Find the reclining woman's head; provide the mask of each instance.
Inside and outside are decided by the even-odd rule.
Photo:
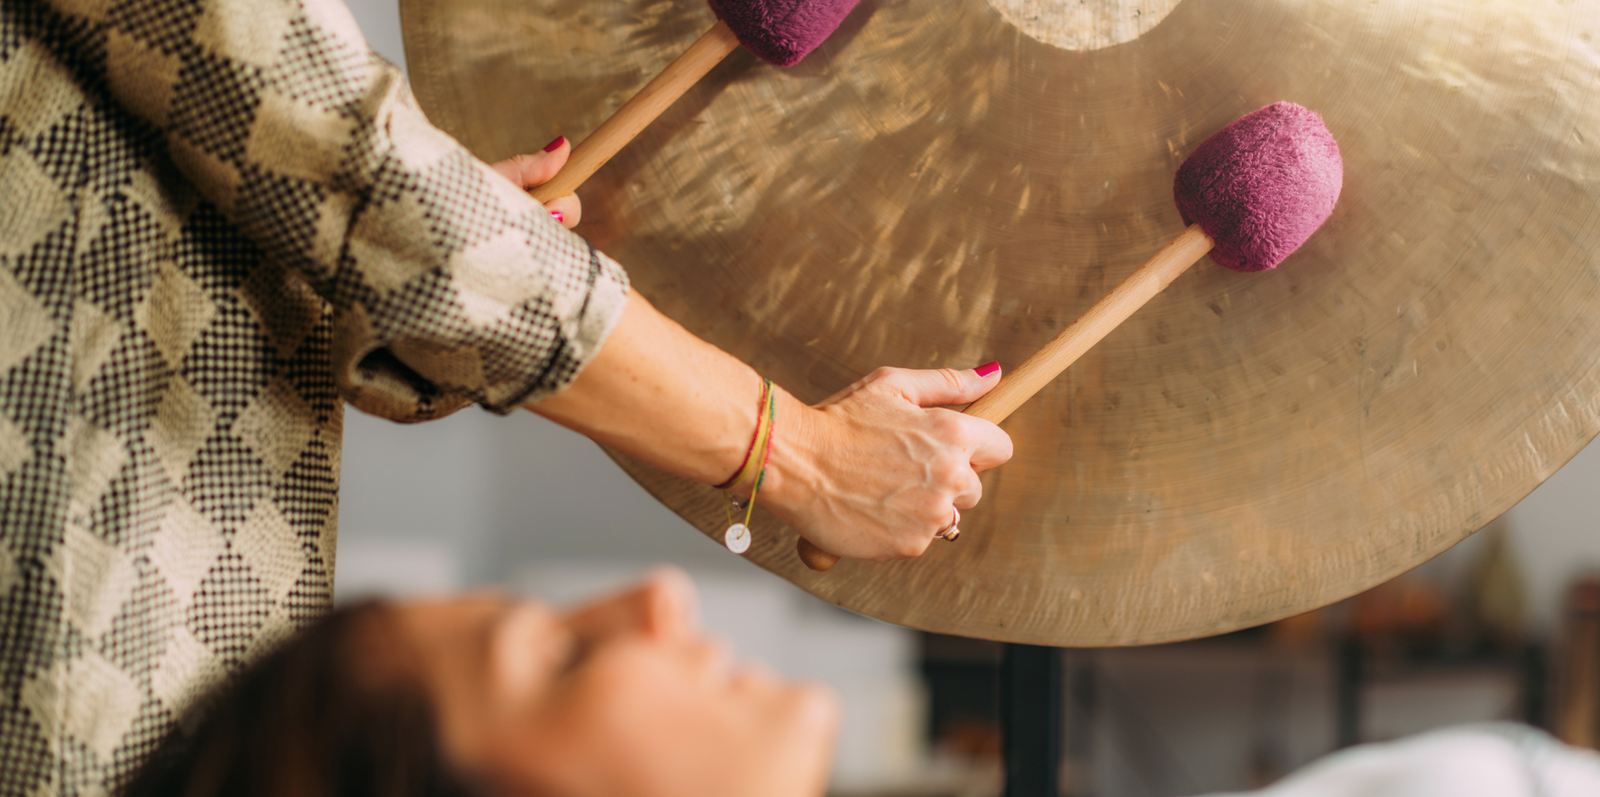
[[[695,623],[693,586],[682,573],[664,569],[632,589],[564,614],[538,603],[485,594],[425,603],[368,603],[339,611],[290,641],[215,696],[195,733],[173,737],[135,781],[129,796],[302,796],[539,795],[543,797],[718,797],[819,795],[824,789],[837,712],[833,699],[819,686],[787,682],[759,669],[736,667],[728,649],[704,636]]]

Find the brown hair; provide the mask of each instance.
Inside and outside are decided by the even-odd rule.
[[[189,735],[175,731],[130,786],[127,797],[465,797],[483,794],[450,766],[439,747],[432,708],[411,665],[411,654],[387,603],[368,602],[339,610],[309,628],[218,691],[197,731]]]

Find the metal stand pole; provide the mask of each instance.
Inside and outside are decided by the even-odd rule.
[[[1059,648],[1006,643],[1000,671],[1000,703],[1005,779],[1004,797],[1058,797],[1062,750],[1063,678],[1063,651]]]
[[[1360,743],[1361,710],[1361,688],[1364,675],[1363,670],[1362,651],[1359,643],[1351,638],[1340,642],[1337,654],[1337,675],[1335,701],[1336,715],[1336,747],[1342,749]]]

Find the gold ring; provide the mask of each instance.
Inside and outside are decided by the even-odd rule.
[[[958,538],[960,532],[957,526],[959,522],[960,516],[959,509],[952,506],[952,519],[949,524],[935,533],[935,538],[953,541]]]

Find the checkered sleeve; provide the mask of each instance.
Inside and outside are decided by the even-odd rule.
[[[625,305],[628,278],[619,266],[551,218],[539,204],[426,121],[399,70],[371,52],[348,10],[337,0],[48,0],[58,12],[82,23],[85,62],[103,64],[105,84],[114,100],[155,127],[174,162],[211,202],[270,257],[293,266],[334,309],[334,376],[347,400],[364,411],[401,421],[427,420],[474,401],[500,413],[561,390],[596,352]]]

